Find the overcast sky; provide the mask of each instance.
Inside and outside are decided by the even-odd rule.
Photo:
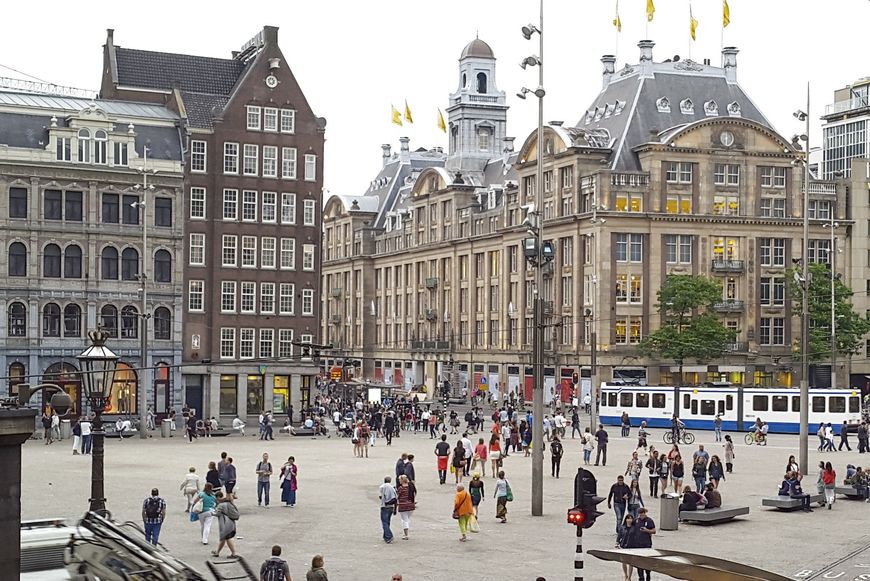
[[[0,64],[58,84],[98,89],[106,27],[115,29],[115,43],[120,46],[227,58],[264,25],[277,25],[282,49],[316,114],[328,118],[324,186],[332,193],[361,194],[380,167],[382,143],[392,143],[397,150],[399,136],[409,135],[412,147],[448,146],[446,136],[436,128],[437,108],[446,108],[448,94],[457,88],[457,60],[464,45],[477,35],[491,45],[498,60],[497,83],[509,96],[509,135],[517,136],[517,147],[536,126],[536,99],[519,100],[514,95],[523,85],[534,88],[538,71],[517,66],[521,59],[537,52],[537,40],[524,41],[519,27],[538,20],[538,0],[443,0],[436,2],[413,0],[335,0],[229,3],[152,0],[146,3],[93,0],[87,3],[51,2],[4,2]],[[812,115],[815,119],[833,99],[833,90],[870,74],[866,37],[870,15],[870,2],[860,0],[730,0],[731,24],[725,31],[725,44],[739,47],[738,81],[786,139],[802,129],[790,114],[805,105],[806,81],[812,81]],[[637,42],[647,36],[646,0],[620,0],[622,31],[618,38],[612,23],[616,6],[614,0],[545,0],[546,119],[575,124],[600,90],[600,56],[617,51],[618,67],[637,61]],[[696,43],[689,42],[689,0],[655,0],[656,12],[647,34],[655,42],[654,61],[674,56],[720,63],[721,0],[693,0],[693,12],[699,23]],[[402,109],[407,98],[416,122],[403,128],[390,124],[390,104]],[[811,139],[813,146],[820,145],[817,122]],[[0,76],[22,76],[0,67]]]

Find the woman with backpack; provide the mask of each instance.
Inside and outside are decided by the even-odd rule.
[[[551,476],[558,479],[560,474],[560,466],[564,451],[558,435],[554,435],[550,446],[551,454]]]
[[[465,447],[460,439],[453,451],[453,455],[451,465],[451,469],[455,475],[455,483],[459,484],[462,480],[465,463]]]
[[[224,546],[227,546],[231,552],[229,558],[234,559],[238,557],[234,541],[236,534],[236,522],[239,518],[239,511],[233,502],[234,498],[230,492],[225,497],[220,491],[217,495],[218,504],[214,510],[219,522],[219,544],[217,549],[210,554],[215,557],[220,557],[220,553]]]
[[[496,516],[500,521],[503,524],[507,522],[507,502],[513,499],[512,492],[508,481],[506,480],[504,471],[499,471],[494,495],[497,501]]]
[[[402,540],[409,540],[408,536],[412,514],[416,507],[416,488],[405,474],[402,474],[398,477],[396,490],[397,496],[397,511],[402,524],[403,534]]]

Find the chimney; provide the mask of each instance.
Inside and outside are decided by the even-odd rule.
[[[263,31],[263,41],[265,45],[277,45],[278,41],[278,27],[272,26],[264,26]]]
[[[109,45],[113,45],[113,39],[114,29],[109,28],[108,30],[107,28],[107,44]]]
[[[615,71],[616,61],[616,57],[613,55],[605,55],[601,57],[602,67],[602,90],[606,89],[610,82]]]
[[[515,137],[504,137],[503,140],[504,146],[503,151],[506,153],[511,153],[514,151],[514,147]]]
[[[640,74],[641,77],[653,77],[653,47],[655,46],[655,42],[651,40],[641,40],[638,44],[640,51],[640,58],[639,62]]]
[[[382,144],[382,154],[383,166],[386,166],[389,162],[392,156],[391,149],[391,144]]]
[[[736,77],[737,61],[737,55],[739,51],[736,47],[726,47],[722,49],[722,65],[725,71],[726,81],[730,84],[735,84],[737,81]]]
[[[410,152],[409,145],[410,137],[399,137],[400,145],[400,160],[403,162],[410,162]]]

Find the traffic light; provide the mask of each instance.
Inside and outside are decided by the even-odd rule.
[[[572,524],[576,526],[583,526],[586,519],[585,513],[583,511],[581,507],[576,507],[569,510],[567,517],[568,524]]]
[[[589,471],[579,467],[575,480],[574,508],[569,511],[568,516],[568,520],[569,524],[574,524],[583,528],[589,528],[594,525],[596,518],[605,514],[597,510],[596,506],[607,499],[597,496],[597,482],[593,474]],[[581,513],[582,517],[577,514]]]
[[[574,386],[578,385],[579,381],[579,376],[578,372],[574,371],[572,375],[572,383]]]

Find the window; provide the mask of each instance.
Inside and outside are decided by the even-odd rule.
[[[287,270],[295,270],[295,239],[291,238],[281,238],[280,245],[280,269]]]
[[[277,208],[277,192],[268,192],[264,191],[262,194],[262,221],[268,223],[274,223],[278,220],[276,214]]]
[[[809,263],[814,264],[830,264],[830,252],[831,248],[829,239],[810,239],[808,242],[808,255]]]
[[[251,314],[256,312],[256,283],[252,282],[240,282],[240,312],[242,313]]]
[[[641,342],[641,322],[639,318],[629,317],[620,317],[615,320],[615,344],[636,344]]]
[[[69,304],[64,309],[64,337],[81,337],[81,310],[79,306],[75,304]]]
[[[128,143],[115,141],[113,144],[113,164],[116,166],[128,166]]]
[[[138,337],[138,310],[133,306],[124,306],[121,311],[121,338],[133,339]]]
[[[666,172],[666,180],[668,183],[691,184],[692,182],[692,164],[688,162],[668,162]]]
[[[311,244],[303,244],[303,260],[302,269],[305,271],[313,271],[315,264],[315,245]]]
[[[43,218],[46,220],[62,220],[62,192],[58,190],[45,190],[44,197]]]
[[[71,161],[71,149],[70,138],[66,137],[58,137],[56,143],[56,161]]]
[[[649,408],[649,400],[650,402],[649,395],[651,394],[645,393],[637,393],[636,396],[635,407]]]
[[[60,308],[57,304],[49,303],[43,307],[42,336],[45,337],[60,337],[60,331],[61,313]]]
[[[154,256],[154,277],[156,282],[170,283],[172,279],[172,263],[171,254],[166,249],[159,249]]]
[[[775,412],[788,412],[788,396],[772,396],[771,410]]]
[[[786,184],[786,178],[787,168],[783,167],[761,167],[761,188],[784,188]]]
[[[305,154],[304,159],[305,163],[304,168],[304,179],[307,181],[316,181],[316,166],[317,156],[313,154]]]
[[[117,249],[108,245],[102,250],[101,257],[101,280],[118,280],[118,263],[119,255]],[[48,247],[46,247],[46,251],[48,251]]]
[[[808,201],[808,216],[810,219],[831,220],[832,205],[830,200],[818,200],[812,199]]]
[[[785,279],[781,277],[762,277],[760,280],[760,304],[763,306],[784,306],[785,302]]]
[[[715,403],[713,400],[703,399],[700,402],[700,415],[714,416],[716,412],[715,407]]]
[[[238,174],[238,165],[239,147],[238,143],[224,143],[224,174]]]
[[[166,307],[158,307],[154,312],[154,340],[169,340],[171,337],[171,312]]]
[[[617,262],[643,262],[643,236],[640,234],[616,234],[616,258]]]
[[[221,286],[221,312],[230,313],[236,311],[236,281],[222,281]]]
[[[227,267],[235,267],[237,263],[237,242],[238,244],[237,236],[233,235],[222,235],[222,266]]]
[[[779,217],[781,218],[786,216],[786,202],[785,198],[760,197],[760,214],[764,217]]]
[[[204,281],[200,280],[190,280],[188,290],[188,311],[193,312],[204,312]]]
[[[642,302],[642,297],[641,293],[642,287],[642,276],[636,275],[619,274],[616,276],[615,293],[616,303],[625,303],[638,304]]]
[[[102,223],[112,223],[117,224],[120,220],[120,202],[118,194],[108,193],[104,193],[102,196]]]
[[[235,416],[237,412],[237,385],[238,381],[236,375],[222,375],[220,379],[220,394],[219,398],[220,404],[220,414],[225,415],[230,415]],[[224,339],[224,328],[221,331],[221,338]],[[223,341],[220,348],[223,354]],[[231,342],[234,346],[234,335]],[[232,353],[227,357],[232,358]]]
[[[761,257],[761,266],[785,266],[785,239],[779,238],[760,238],[759,242]]]
[[[81,163],[90,163],[91,159],[90,136],[90,132],[86,129],[79,129],[78,136],[78,161]]]
[[[81,222],[83,219],[83,194],[79,191],[66,191],[64,194],[64,219],[67,221],[72,221]]]
[[[665,235],[666,262],[670,264],[692,264],[692,236],[688,235]]]
[[[242,359],[252,359],[254,355],[255,329],[249,328],[241,328],[239,334],[239,357]]]
[[[274,329],[260,329],[259,348],[259,358],[270,358],[274,356]]]
[[[13,187],[9,189],[9,218],[27,218],[28,214],[28,200],[27,189],[23,188]]]
[[[739,196],[735,195],[717,195],[714,196],[713,203],[713,213],[719,215],[739,215]]]
[[[814,396],[811,403],[812,407],[812,411],[818,413],[826,413],[826,404],[824,396]]]
[[[282,193],[281,204],[281,220],[282,224],[296,224],[296,197],[295,193]]]
[[[64,249],[64,278],[82,278],[82,251],[80,247],[74,244],[71,244]]]
[[[275,108],[263,108],[263,131],[278,132],[278,110]]]
[[[284,179],[296,179],[297,152],[296,148],[288,147],[282,147],[282,173],[281,177]]]
[[[157,227],[172,227],[172,198],[158,197],[155,200],[155,207],[154,222]]]
[[[108,137],[106,132],[102,130],[95,131],[94,140],[94,162],[97,164],[107,164],[107,146]]]
[[[280,131],[283,133],[295,133],[295,117],[296,111],[288,109],[282,109],[280,112]]]
[[[277,177],[278,149],[276,146],[263,146],[263,177]]]
[[[280,329],[278,337],[278,358],[288,358],[293,356],[293,329]]]
[[[846,407],[845,397],[839,396],[831,396],[828,401],[829,409],[829,413],[845,413]]]
[[[302,315],[313,315],[314,301],[314,289],[303,289],[302,294]]]
[[[24,304],[20,302],[12,302],[8,308],[8,337],[26,337],[27,323],[26,319],[27,317],[26,308]]]
[[[641,193],[631,193],[624,192],[616,194],[615,210],[622,212],[643,212],[643,197]]]
[[[243,175],[254,176],[258,175],[258,167],[259,147],[255,144],[244,144],[243,169]]]
[[[666,212],[670,214],[691,214],[693,202],[691,194],[685,193],[687,194],[668,194],[666,201]]]
[[[264,314],[274,314],[275,310],[275,283],[267,282],[262,282],[260,285],[260,311]]]
[[[666,398],[664,394],[658,393],[652,393],[652,408],[665,408],[666,404]]]
[[[247,106],[246,124],[248,130],[254,130],[259,131],[261,128],[261,108],[258,106]]]
[[[52,278],[61,278],[61,251],[59,246],[55,244],[48,244],[43,251],[43,277]],[[115,259],[117,264],[117,253]]]
[[[250,190],[244,190],[242,194],[242,221],[257,221],[257,192]]]
[[[260,268],[276,268],[276,239],[273,237],[263,237],[261,240],[261,245]]]
[[[190,191],[190,219],[206,219],[206,192],[205,188],[197,187],[192,187]]]
[[[14,242],[9,246],[8,255],[8,276],[13,277],[23,277],[27,276],[27,250],[25,245],[20,242]]]
[[[256,268],[257,242],[257,238],[253,236],[242,236],[241,263],[241,268]]]
[[[714,185],[731,186],[739,186],[739,165],[733,164],[720,164],[716,163],[714,169]]]
[[[118,313],[117,308],[112,305],[105,305],[101,308],[100,315],[100,323],[105,331],[108,333],[109,337],[116,338],[118,337]]]
[[[619,405],[622,407],[633,407],[634,394],[630,392],[621,392],[619,399]]]
[[[190,233],[189,238],[189,265],[194,266],[205,266],[205,242],[206,236],[202,233]]]
[[[491,138],[491,129],[483,127],[478,129],[478,146],[479,150],[485,152],[490,150]]]
[[[311,226],[315,225],[315,201],[307,199],[303,203],[303,224],[307,226]]]
[[[785,345],[785,319],[780,317],[761,317],[759,323],[759,345]]]
[[[291,283],[280,283],[279,288],[279,313],[282,315],[291,315],[294,313],[295,301],[295,285]]]
[[[123,224],[132,225],[139,225],[139,197],[134,195],[124,195],[122,198],[122,206],[121,211]]]
[[[191,143],[191,171],[195,173],[205,173],[207,170],[207,141],[193,140]]]
[[[223,359],[233,359],[235,356],[235,338],[236,330],[233,328],[221,328],[220,337],[220,357]],[[222,412],[225,407],[223,404],[225,398],[224,379],[227,376],[222,376],[221,381],[221,404]],[[235,390],[233,390],[233,395],[235,395]],[[231,376],[235,380],[235,376]],[[235,401],[233,406],[235,409]]]
[[[561,286],[562,306],[569,307],[573,304],[573,277],[569,276],[563,276],[561,280]],[[497,302],[491,302],[491,310],[496,310],[500,307]]]
[[[238,220],[238,191],[234,189],[223,189],[223,220]]]

